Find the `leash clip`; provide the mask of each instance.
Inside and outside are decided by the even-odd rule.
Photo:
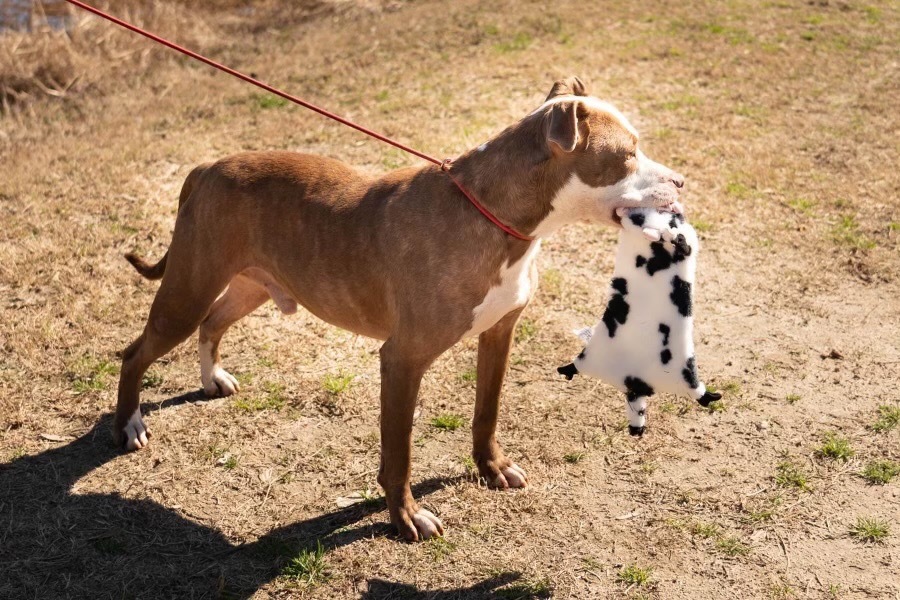
[[[454,161],[454,159],[450,158],[445,158],[439,165],[441,170],[446,172],[449,171]]]

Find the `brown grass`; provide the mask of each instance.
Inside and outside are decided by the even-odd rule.
[[[374,172],[417,161],[294,107],[272,102],[244,85],[167,54],[95,20],[76,20],[68,35],[44,31],[0,34],[0,83],[10,90],[0,132],[0,597],[515,598],[764,598],[891,597],[897,594],[897,480],[873,487],[857,475],[870,461],[900,461],[898,429],[873,430],[881,407],[897,404],[900,218],[896,103],[898,14],[895,4],[692,2],[659,10],[657,3],[306,2],[280,12],[276,2],[246,14],[226,4],[130,3],[122,11],[218,58],[434,154],[450,156],[479,143],[538,105],[555,77],[584,75],[596,94],[616,102],[640,128],[647,153],[687,175],[690,218],[704,224],[697,309],[699,367],[710,384],[726,391],[725,411],[709,412],[676,398],[654,398],[647,436],[637,441],[624,432],[620,394],[590,381],[560,382],[553,371],[580,349],[569,330],[596,320],[612,261],[614,231],[573,225],[546,242],[540,261],[543,285],[519,332],[502,406],[500,442],[529,475],[531,489],[517,494],[492,491],[472,481],[467,427],[440,430],[430,423],[444,414],[472,418],[475,343],[455,347],[426,375],[415,433],[414,491],[447,525],[447,541],[408,546],[392,539],[375,477],[378,464],[378,345],[323,324],[305,313],[287,319],[268,305],[240,323],[224,340],[225,364],[244,384],[236,398],[201,402],[196,347],[186,343],[149,371],[142,399],[155,437],[147,451],[121,456],[110,447],[107,416],[114,403],[119,353],[138,333],[157,285],[139,279],[120,256],[131,249],[158,258],[168,244],[181,180],[194,165],[241,149],[283,148],[329,154]],[[892,532],[878,544],[861,544],[848,533],[859,518],[879,518]],[[826,430],[852,441],[854,455],[840,462],[816,457]],[[777,484],[779,464],[802,468],[807,488]],[[634,565],[653,574],[645,584],[626,583],[619,574]],[[334,394],[334,376],[353,380]]]

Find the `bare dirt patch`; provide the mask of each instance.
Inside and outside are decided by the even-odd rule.
[[[244,389],[234,399],[202,400],[195,346],[187,343],[149,370],[143,397],[154,439],[146,451],[122,456],[111,448],[107,417],[114,403],[119,352],[138,334],[156,286],[139,278],[121,257],[127,250],[158,258],[168,243],[180,184],[193,165],[240,150],[274,148],[323,153],[376,172],[416,162],[385,146],[88,19],[65,41],[61,32],[0,33],[0,85],[7,93],[0,133],[0,597],[516,598],[895,598],[900,592],[900,476],[886,476],[900,460],[900,425],[890,419],[900,405],[900,326],[897,81],[898,11],[894,3],[690,2],[660,10],[656,3],[300,3],[287,15],[275,3],[244,13],[229,3],[154,2],[160,30],[232,64],[438,156],[475,146],[539,104],[554,78],[582,74],[596,95],[612,100],[637,123],[647,153],[687,175],[690,215],[703,237],[697,304],[698,354],[704,379],[726,393],[719,410],[703,410],[684,400],[658,396],[651,404],[648,435],[637,441],[626,434],[619,393],[590,381],[563,382],[554,372],[581,347],[569,331],[597,319],[611,267],[615,232],[591,226],[571,226],[544,244],[541,292],[524,314],[504,394],[500,436],[507,453],[530,473],[528,491],[493,492],[473,479],[468,426],[474,403],[475,342],[459,344],[426,377],[415,433],[414,492],[448,527],[445,540],[410,546],[392,539],[378,485],[378,344],[332,328],[303,313],[286,319],[269,304],[237,325],[223,341],[225,361]],[[47,94],[39,70],[51,67],[63,93]],[[14,87],[10,72],[32,87]]]

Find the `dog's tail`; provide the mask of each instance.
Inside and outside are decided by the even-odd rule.
[[[162,278],[165,271],[168,255],[168,250],[154,266],[147,262],[135,253],[126,253],[125,258],[138,272],[142,276],[150,280],[157,280]],[[179,210],[190,196],[196,184],[196,180],[206,169],[210,165],[200,165],[191,171],[185,180],[179,196]]]

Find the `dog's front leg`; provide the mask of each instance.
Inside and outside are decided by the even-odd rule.
[[[396,526],[401,536],[409,541],[421,541],[443,533],[443,527],[439,519],[430,512],[419,507],[413,498],[410,487],[411,457],[411,436],[415,406],[421,380],[428,367],[437,355],[431,356],[391,338],[383,345],[380,352],[381,362],[381,462],[377,481],[384,489],[392,523]]]
[[[498,416],[500,394],[507,367],[509,354],[516,324],[522,309],[520,309],[507,315],[496,324],[479,336],[476,399],[475,413],[472,426],[473,438],[473,457],[478,467],[480,474],[490,485],[501,488],[511,488],[526,487],[527,480],[524,470],[509,460],[498,445],[495,435]]]

